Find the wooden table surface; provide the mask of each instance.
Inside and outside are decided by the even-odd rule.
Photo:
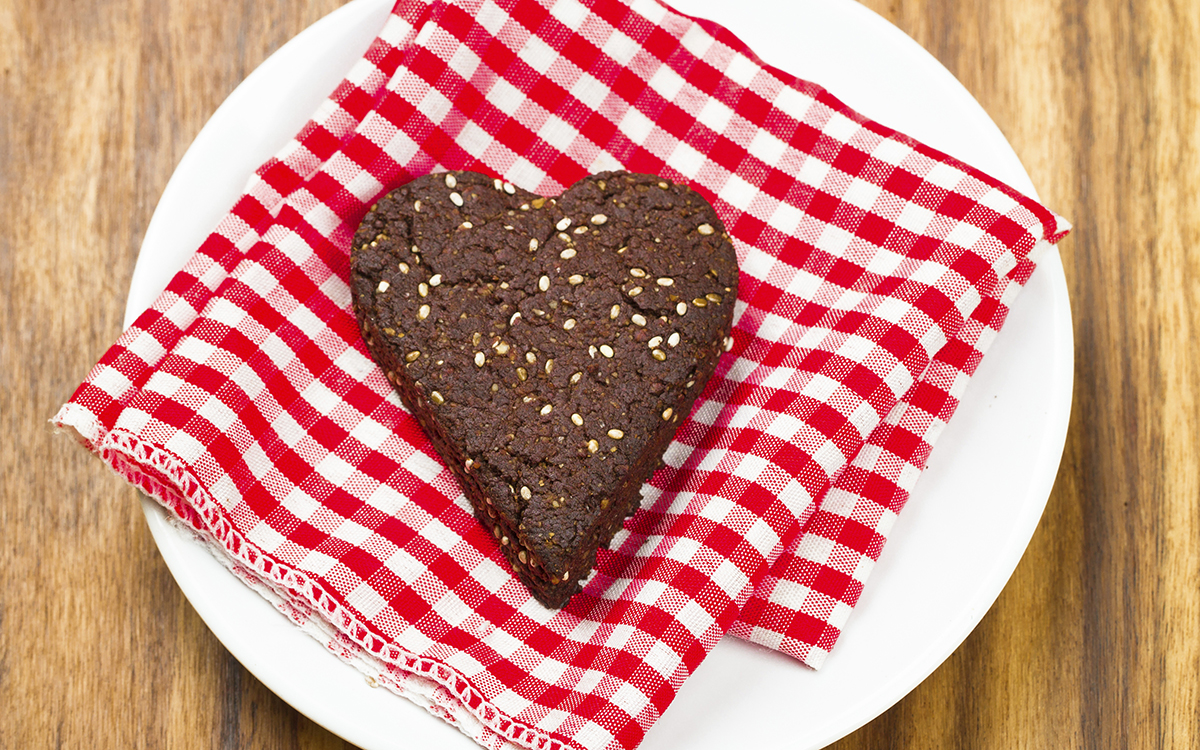
[[[959,0],[868,0],[867,4],[914,37],[966,85],[1008,137],[1045,201],[1076,224],[1062,248],[1073,308],[1076,350],[1075,398],[1065,455],[1041,525],[1008,586],[974,633],[934,674],[888,712],[838,744],[837,748],[1200,747],[1200,296],[1200,4],[1192,0],[1024,0],[1018,3]],[[192,138],[226,95],[271,52],[342,0],[44,0],[0,0],[0,707],[0,748],[336,748],[346,744],[291,709],[242,668],[207,629],[174,584],[147,530],[135,493],[64,436],[55,436],[46,422],[118,334],[134,261],[156,201]]]

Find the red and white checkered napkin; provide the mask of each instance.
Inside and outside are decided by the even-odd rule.
[[[724,29],[680,16],[653,1],[401,0],[373,47],[299,135],[255,175],[242,198],[152,307],[114,345],[56,417],[116,470],[167,506],[238,575],[305,628],[380,683],[421,703],[488,747],[634,747],[717,640],[730,629],[816,663],[830,646],[891,521],[974,366],[1039,254],[1066,231],[1064,221],[1003,185],[852,112],[820,88],[766,67]],[[643,507],[598,559],[597,572],[565,610],[545,610],[518,583],[417,426],[364,350],[350,306],[347,253],[354,229],[369,205],[392,185],[439,168],[480,170],[549,195],[590,172],[614,168],[657,173],[688,183],[711,199],[734,239],[742,269],[733,346],[646,490]]]
[[[796,657],[808,666],[819,668],[840,634],[887,539],[888,533],[915,485],[935,441],[955,411],[971,377],[1005,320],[1011,303],[1036,267],[1027,257],[984,298],[959,332],[938,352],[918,382],[893,409],[822,498],[801,535],[778,557],[769,574],[756,583],[754,591],[729,633]]]

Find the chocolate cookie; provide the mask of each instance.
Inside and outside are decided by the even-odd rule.
[[[596,553],[638,506],[641,486],[660,464],[664,450],[713,371],[728,339],[739,277],[733,248],[710,204],[690,189],[647,174],[603,173],[583,179],[557,198],[538,197],[477,173],[459,172],[420,177],[388,194],[366,215],[354,239],[351,262],[354,307],[368,348],[459,481],[479,520],[492,532],[513,569],[538,600],[549,607],[563,606],[592,568]]]

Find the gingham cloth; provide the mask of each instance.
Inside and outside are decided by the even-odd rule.
[[[816,669],[821,666],[849,616],[900,512],[912,491],[935,442],[956,409],[970,379],[1002,325],[1011,304],[1035,268],[1035,263],[1025,258],[998,286],[994,295],[986,295],[959,333],[940,350],[915,386],[874,431],[867,442],[821,500],[799,538],[789,546],[760,581],[729,633],[789,655]]]
[[[740,632],[814,662],[832,643],[808,619],[839,628],[846,610],[816,600],[854,604],[851,585],[832,594],[813,569],[845,575],[845,559],[871,560],[938,429],[1037,256],[1065,232],[1066,224],[1038,204],[943,155],[857,115],[820,88],[765,66],[728,32],[646,0],[454,2],[401,1],[373,47],[299,135],[252,179],[244,196],[152,307],[118,340],[56,417],[117,471],[162,502],[244,580],[379,683],[416,700],[488,747],[635,747],[717,640],[741,619]],[[643,507],[598,559],[596,572],[565,610],[548,611],[528,596],[366,351],[350,309],[347,250],[366,207],[395,183],[442,168],[481,170],[543,194],[554,194],[589,172],[621,167],[685,181],[711,199],[734,239],[742,271],[733,345],[645,492]],[[822,497],[820,521],[801,534]]]

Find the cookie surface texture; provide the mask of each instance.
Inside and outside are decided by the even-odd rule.
[[[597,548],[606,545],[640,501],[640,491],[724,353],[738,291],[735,251],[712,207],[697,193],[654,176],[611,172],[588,176],[556,198],[544,198],[475,172],[453,172],[423,176],[389,193],[371,209],[355,235],[351,258],[353,302],[367,347],[461,485],[478,518],[492,534],[515,572],[542,604],[562,607],[593,567]]]

